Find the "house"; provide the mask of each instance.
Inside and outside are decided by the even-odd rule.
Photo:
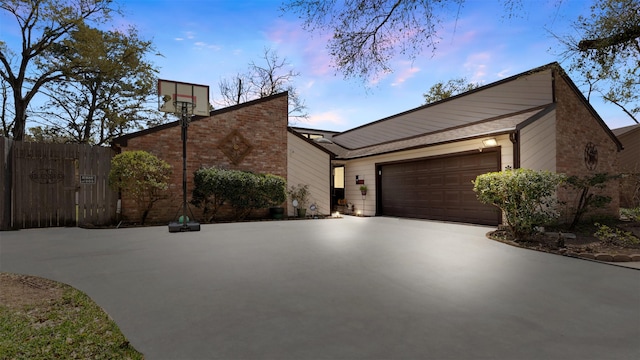
[[[337,202],[335,194],[339,194],[355,207],[355,211],[367,216],[378,215],[451,221],[496,225],[501,222],[501,214],[493,207],[480,203],[472,190],[472,181],[478,174],[510,168],[527,168],[583,176],[598,173],[614,173],[617,169],[617,157],[622,145],[559,65],[552,63],[446,99],[413,109],[340,133],[334,133],[302,128],[295,129],[303,134],[315,135],[315,141],[333,154],[333,173],[342,175],[338,181],[335,175],[332,185],[333,205]],[[614,198],[605,212],[612,215],[617,214],[619,205],[616,186],[609,186],[601,192]],[[562,188],[557,197],[569,207],[575,202],[576,193]],[[364,197],[358,188],[367,185],[367,193]]]
[[[612,130],[624,147],[624,150],[620,153],[619,160],[619,168],[622,173],[631,173],[640,174],[640,124],[637,124]],[[640,206],[640,195],[638,192],[637,178],[622,179],[621,198],[621,206],[629,208],[634,208]]]
[[[419,107],[343,132],[287,127],[287,93],[281,94],[214,111],[207,117],[194,117],[188,131],[188,183],[192,184],[193,172],[199,168],[212,166],[280,175],[286,178],[289,185],[308,184],[319,213],[327,214],[339,204],[349,203],[355,213],[367,216],[379,215],[496,225],[501,222],[501,215],[494,207],[480,203],[472,189],[472,180],[483,173],[511,168],[527,168],[582,176],[617,172],[618,153],[623,146],[559,65],[552,63],[446,99]],[[181,203],[181,163],[180,123],[175,122],[117,138],[113,143],[118,151],[147,150],[173,165],[174,171],[168,198],[155,205],[148,219],[167,221],[177,218]],[[614,215],[619,212],[618,186],[608,186],[600,192],[614,199],[604,213]],[[571,208],[577,194],[567,189],[559,189],[557,197]],[[123,199],[123,213],[133,216],[131,204]],[[367,187],[366,196],[359,191],[362,185]],[[288,204],[289,215],[293,215],[293,207]]]
[[[209,117],[195,116],[190,121],[187,136],[187,179],[189,200],[193,189],[193,173],[200,168],[216,166],[221,168],[273,174],[284,177],[289,185],[306,184],[310,186],[311,199],[321,213],[328,213],[330,209],[329,189],[330,185],[331,153],[308,139],[288,128],[288,93],[279,94],[210,112]],[[149,222],[168,222],[177,219],[182,213],[182,156],[181,123],[177,121],[116,138],[111,145],[118,151],[145,150],[168,162],[172,167],[173,171],[167,196],[156,203],[147,218]],[[124,216],[134,220],[139,216],[130,199],[123,193],[122,210]],[[200,209],[190,206],[189,212],[197,219],[203,218]],[[294,209],[288,200],[288,214],[293,215]],[[253,216],[267,215],[258,213]]]

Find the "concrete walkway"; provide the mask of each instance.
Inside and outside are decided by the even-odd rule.
[[[204,225],[201,232],[169,234],[166,227],[108,230],[62,228],[0,232],[0,271],[37,275],[67,283],[87,293],[113,317],[133,345],[149,359],[595,359],[640,359],[640,271],[522,249],[487,240],[485,234],[492,228],[388,218],[348,218],[332,220],[287,221]]]

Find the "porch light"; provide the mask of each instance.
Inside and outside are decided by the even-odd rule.
[[[498,144],[495,138],[488,138],[490,139],[486,139],[482,140],[483,146],[486,147],[494,147],[498,145]]]

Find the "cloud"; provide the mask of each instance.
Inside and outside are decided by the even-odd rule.
[[[333,75],[332,60],[326,49],[326,45],[330,37],[328,34],[312,34],[302,28],[301,24],[297,22],[293,22],[277,19],[264,34],[267,39],[277,45],[283,56],[290,57],[288,54],[294,54],[302,60],[300,63],[304,68],[296,69],[308,76],[318,76]]]
[[[409,62],[403,62],[405,68],[400,71],[396,76],[394,82],[390,85],[393,86],[398,86],[405,82],[407,80],[413,77],[419,72],[420,72],[420,68],[416,67],[415,67]]]
[[[344,117],[339,110],[334,110],[318,113],[317,112],[313,114],[306,120],[298,125],[306,127],[308,126],[318,128],[331,128],[331,125],[340,125],[342,126],[348,123]]]
[[[201,41],[198,41],[194,43],[194,45],[196,48],[197,49],[207,49],[217,51],[221,49],[221,47],[217,45],[213,44],[209,44]]]
[[[511,75],[512,74],[512,70],[511,67],[508,67],[498,72],[497,75],[500,78],[505,78]]]
[[[491,63],[493,57],[491,53],[487,52],[480,52],[478,53],[474,53],[468,56],[463,66],[466,71],[471,74],[469,77],[469,81],[472,82],[482,83],[486,79],[487,73],[488,64]]]

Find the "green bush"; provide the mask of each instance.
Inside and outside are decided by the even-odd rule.
[[[144,225],[146,218],[154,203],[164,197],[163,193],[168,187],[168,181],[171,174],[171,167],[168,163],[145,151],[127,151],[113,157],[111,161],[111,168],[109,174],[109,183],[112,188],[125,194],[134,200],[141,215],[140,221]]]
[[[562,175],[544,171],[536,171],[528,169],[509,169],[501,172],[493,172],[480,175],[473,182],[475,191],[479,200],[484,203],[496,206],[503,212],[509,230],[515,240],[522,240],[532,233],[534,227],[550,223],[559,216],[555,208],[556,199],[555,195],[557,187],[564,179]]]
[[[623,231],[617,228],[613,229],[606,225],[595,223],[594,225],[599,228],[594,234],[595,237],[599,239],[603,243],[609,245],[621,246],[622,247],[636,246],[640,245],[640,239],[634,236],[631,232]]]
[[[198,207],[203,209],[203,213],[205,217],[205,222],[210,222],[216,215],[219,209],[224,205],[226,198],[224,197],[225,191],[223,187],[226,183],[223,179],[224,171],[216,168],[208,168],[204,169],[200,169],[194,173],[194,188],[191,203]]]
[[[628,220],[633,221],[640,221],[640,207],[636,207],[638,208],[621,208],[620,211],[620,215]]]
[[[253,209],[261,209],[282,204],[286,199],[286,181],[282,177],[269,174],[255,174],[250,172],[235,170],[225,170],[212,167],[200,169],[195,174],[194,179],[195,183],[192,203],[198,207],[202,208],[209,221],[215,218],[218,211],[226,203],[234,209],[234,219],[239,220],[246,218]]]
[[[593,193],[593,189],[602,189],[606,187],[606,183],[610,180],[619,178],[619,175],[611,175],[604,173],[599,173],[597,174],[580,177],[575,175],[567,178],[564,186],[573,189],[577,192],[577,201],[576,201],[573,219],[571,224],[568,230],[574,230],[584,214],[593,209],[603,208],[604,207],[611,202],[612,198],[608,196],[598,195]]]

